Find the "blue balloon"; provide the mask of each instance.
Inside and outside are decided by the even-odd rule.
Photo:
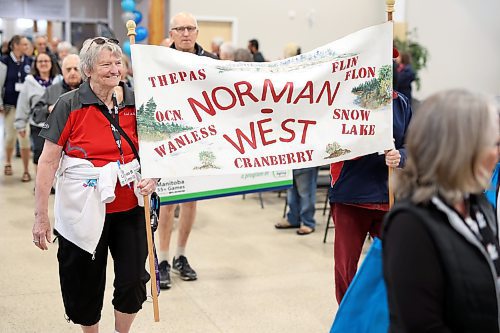
[[[128,12],[133,12],[135,9],[135,1],[133,0],[122,0],[121,5],[123,11]]]
[[[134,20],[136,24],[138,24],[142,21],[143,17],[142,13],[140,11],[136,10],[134,10],[133,13],[135,16]]]
[[[139,26],[136,30],[136,41],[140,42],[146,39],[148,35],[148,31],[145,27]]]
[[[127,40],[123,42],[122,47],[123,51],[126,55],[130,57],[131,55],[130,41],[128,40]]]

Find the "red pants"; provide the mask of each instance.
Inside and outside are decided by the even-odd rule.
[[[336,297],[339,305],[357,270],[357,266],[364,242],[368,233],[373,237],[379,237],[380,233],[381,224],[386,211],[382,210],[369,209],[357,206],[337,203],[331,203],[331,213],[335,225],[334,242],[334,263],[335,279]]]

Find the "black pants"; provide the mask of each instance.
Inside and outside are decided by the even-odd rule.
[[[45,139],[44,138],[39,136],[39,132],[40,133],[42,128],[31,125],[30,126],[30,134],[32,142],[33,152],[33,162],[36,166],[37,165],[43,149]]]
[[[66,313],[69,319],[75,323],[87,326],[95,325],[100,319],[103,302],[106,278],[106,269],[108,254],[108,247],[113,259],[115,276],[113,299],[112,303],[117,311],[130,314],[138,312],[146,298],[146,284],[149,280],[149,275],[145,269],[145,264],[147,256],[147,246],[144,211],[143,207],[137,207],[129,211],[107,214],[105,219],[103,232],[95,252],[94,256],[78,247],[59,235],[59,246],[58,255],[61,290]]]

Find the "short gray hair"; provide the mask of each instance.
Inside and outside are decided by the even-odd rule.
[[[253,62],[253,56],[251,52],[248,49],[244,48],[239,48],[234,51],[234,61],[239,62]]]
[[[451,90],[434,94],[421,104],[411,121],[407,135],[407,160],[404,169],[397,172],[394,182],[396,197],[409,199],[415,203],[426,203],[435,195],[440,194],[448,203],[453,204],[464,198],[468,193],[480,193],[489,186],[491,170],[484,170],[480,165],[485,153],[495,144],[498,138],[498,111],[493,101],[482,95],[463,90]]]
[[[67,56],[62,60],[61,67],[63,67],[64,69],[65,64],[72,59],[78,59],[78,64],[80,64],[81,63],[80,58],[77,54],[68,54],[68,56]]]
[[[61,41],[57,46],[57,52],[60,52],[65,50],[69,52],[71,52],[72,48],[73,48],[72,44],[67,41]]]
[[[198,29],[198,23],[196,18],[193,14],[186,12],[180,12],[173,16],[170,21],[170,29],[176,25],[176,19],[179,17],[185,17],[189,18],[193,20],[196,28]]]
[[[96,38],[88,39],[83,43],[82,48],[80,52],[80,65],[82,80],[87,81],[88,77],[86,74],[87,71],[92,71],[96,63],[98,56],[102,50],[106,49],[112,52],[112,54],[121,59],[122,51],[119,45],[114,43],[110,41],[104,37],[95,37],[98,38],[102,38],[109,41],[102,44],[92,43]]]
[[[224,60],[234,60],[234,57],[235,49],[232,44],[228,42],[225,42],[220,45],[219,54],[220,58],[225,57]]]
[[[212,39],[212,43],[213,43],[218,46],[220,47],[224,42],[224,39],[222,37],[218,36]]]
[[[33,36],[33,40],[36,41],[36,39],[43,38],[48,42],[48,36],[44,34],[40,33],[38,33]]]

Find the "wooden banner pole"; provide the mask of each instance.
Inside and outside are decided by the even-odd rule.
[[[387,21],[393,21],[393,14],[394,10],[395,0],[387,0],[385,1],[386,3]]]
[[[391,209],[394,204],[394,195],[393,190],[392,181],[394,170],[394,168],[390,167],[388,167],[388,181],[389,201],[389,206]],[[386,0],[386,2],[387,21],[393,21],[393,14],[394,10],[395,0]]]
[[[151,281],[154,314],[154,318],[155,322],[159,322],[159,314],[158,293],[156,275],[155,261],[153,250],[153,236],[151,228],[150,217],[150,204],[148,195],[144,195],[144,204],[145,222],[149,261]],[[135,44],[136,29],[136,25],[133,20],[129,20],[126,24],[127,30],[127,35],[129,39],[131,45]]]

